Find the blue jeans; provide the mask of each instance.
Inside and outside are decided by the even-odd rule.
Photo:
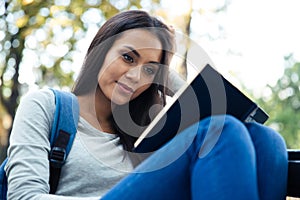
[[[281,136],[276,132],[271,129],[257,123],[248,123],[244,124],[230,116],[220,115],[202,120],[183,131],[139,165],[136,169],[121,181],[102,198],[106,200],[120,199],[125,200],[156,199],[185,200],[183,199],[224,200],[254,200],[258,199],[265,200],[280,200],[285,199],[286,194],[287,176],[287,155],[285,143]]]

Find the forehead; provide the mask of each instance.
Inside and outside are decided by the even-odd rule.
[[[162,49],[162,45],[160,41],[156,35],[147,30],[139,29],[131,29],[133,30],[129,30],[122,33],[119,38],[115,41],[114,45],[120,45],[124,46],[129,45],[133,47],[138,50],[139,49],[157,49],[161,50]]]

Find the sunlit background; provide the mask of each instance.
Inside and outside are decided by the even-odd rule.
[[[108,1],[94,0],[56,0],[52,1],[14,0],[0,0],[0,87],[1,91],[0,120],[0,139],[1,145],[7,145],[7,135],[20,97],[27,91],[47,86],[65,89],[70,88],[81,67],[88,45],[101,25],[110,17],[116,13],[128,9],[142,9],[162,18],[166,22],[174,27],[179,32],[185,34],[205,50],[219,71],[232,82],[252,97],[266,109],[270,115],[269,125],[281,132],[287,141],[289,147],[300,148],[300,119],[288,117],[295,115],[300,107],[300,96],[298,86],[300,71],[295,71],[300,61],[300,28],[299,24],[300,14],[300,0],[254,0],[250,1],[244,0],[138,0],[112,0]],[[291,68],[291,74],[284,74],[287,68]],[[186,71],[178,71],[184,75]],[[295,82],[295,86],[290,85]]]
[[[253,89],[258,93],[268,84],[274,85],[283,72],[285,65],[284,57],[293,54],[296,61],[300,61],[300,26],[298,25],[300,17],[300,1],[296,0],[265,0],[259,1],[233,0],[229,1],[221,0],[210,1],[206,0],[183,1],[179,0],[162,0],[156,9],[152,7],[151,1],[141,1],[144,10],[152,10],[156,14],[160,14],[180,32],[180,17],[191,12],[191,32],[189,36],[201,46],[209,55],[219,70],[225,74],[229,73],[236,79],[248,88]],[[82,15],[81,19],[87,27],[87,32],[77,32],[73,35],[74,30],[70,27],[64,29],[59,25],[66,22],[70,19],[62,13],[57,16],[26,38],[24,56],[21,64],[19,81],[27,84],[31,87],[37,87],[35,79],[34,69],[42,65],[50,68],[54,65],[55,59],[65,56],[70,51],[70,46],[64,42],[73,37],[81,40],[77,42],[70,61],[65,61],[61,63],[62,70],[67,73],[73,70],[77,73],[80,68],[89,43],[99,27],[105,20],[100,10],[96,8],[91,8]],[[17,25],[28,22],[21,17],[25,14],[21,11],[12,15],[8,14],[7,21],[16,21]],[[45,17],[56,10],[55,6],[49,8],[40,9],[40,15]],[[46,40],[50,28],[54,35],[51,42],[44,48],[41,43]],[[116,8],[121,9],[128,5],[128,1],[113,1]],[[70,1],[56,0],[54,5],[63,6],[69,5]],[[0,40],[5,39],[5,33],[0,30]],[[0,54],[1,63],[5,62],[3,54]],[[99,1],[88,0],[91,4],[95,4]],[[14,61],[10,59],[7,64],[13,65]],[[30,4],[30,0],[24,1],[22,2]],[[216,9],[225,9],[217,13]],[[9,44],[0,48],[9,48]],[[37,56],[36,49],[41,49]],[[2,6],[0,12],[4,12]],[[9,80],[9,74],[5,74]]]
[[[260,90],[264,88],[266,84],[274,85],[283,72],[285,65],[284,57],[293,54],[295,60],[300,61],[300,26],[297,25],[300,18],[300,1],[294,0],[280,1],[262,0],[247,1],[245,0],[234,0],[228,1],[228,5],[223,12],[217,13],[213,12],[216,8],[220,8],[224,4],[224,0],[210,1],[200,1],[192,1],[192,9],[198,11],[192,13],[191,30],[190,37],[206,50],[218,68],[225,73],[230,72],[249,88]],[[181,14],[189,11],[188,3],[182,1],[164,0],[163,6],[170,9],[170,16]]]

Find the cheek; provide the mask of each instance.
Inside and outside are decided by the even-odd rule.
[[[101,70],[98,76],[98,83],[100,87],[104,85],[106,81],[106,77],[108,76],[105,76],[105,75],[102,70]]]
[[[110,68],[106,68],[106,69],[100,71],[99,75],[98,76],[98,84],[101,90],[108,96],[110,96],[109,94],[113,89],[114,79],[115,81],[114,73],[111,73],[109,69]]]
[[[120,70],[118,66],[120,66],[120,60],[117,54],[109,51],[106,56],[102,65],[101,69],[99,73],[99,80],[100,76],[106,77],[107,76],[112,76],[120,72],[118,71]]]
[[[104,83],[110,80],[111,81],[112,81],[117,78],[117,77],[119,74],[118,67],[115,67],[119,65],[118,64],[114,62],[115,63],[111,63],[108,65],[103,65],[103,66],[100,71],[98,76],[98,80],[99,84],[102,83]]]
[[[139,95],[149,88],[154,82],[155,85],[154,81],[155,77],[150,77],[152,78],[148,77],[147,79],[147,77],[142,80],[144,81],[141,81],[139,86],[137,90],[136,89],[136,93],[138,93],[138,95]]]
[[[131,100],[137,97],[145,91],[150,87],[152,83],[148,83],[150,84],[146,84],[140,87],[139,86],[139,90],[138,88],[132,96]]]

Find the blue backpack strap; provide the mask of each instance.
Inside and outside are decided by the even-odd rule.
[[[49,179],[50,187],[50,193],[55,193],[58,185],[61,168],[65,162],[66,158],[70,151],[77,131],[77,127],[79,118],[79,107],[78,102],[76,96],[71,93],[51,89],[55,95],[55,103],[56,105],[53,122],[51,130],[50,138],[51,151],[49,155],[50,169],[50,181]],[[7,200],[7,179],[6,174],[4,168],[7,162],[7,157],[0,167],[0,200]]]
[[[50,194],[54,194],[57,188],[59,180],[61,169],[71,149],[77,131],[77,127],[79,118],[79,106],[77,98],[74,94],[53,89],[51,89],[55,95],[55,102],[56,106],[54,116],[50,137],[50,141],[51,149],[49,156],[50,170],[50,178],[49,182],[50,186]]]
[[[0,199],[2,200],[6,200],[7,198],[7,179],[6,174],[4,168],[7,162],[7,157],[1,165],[0,168]]]

